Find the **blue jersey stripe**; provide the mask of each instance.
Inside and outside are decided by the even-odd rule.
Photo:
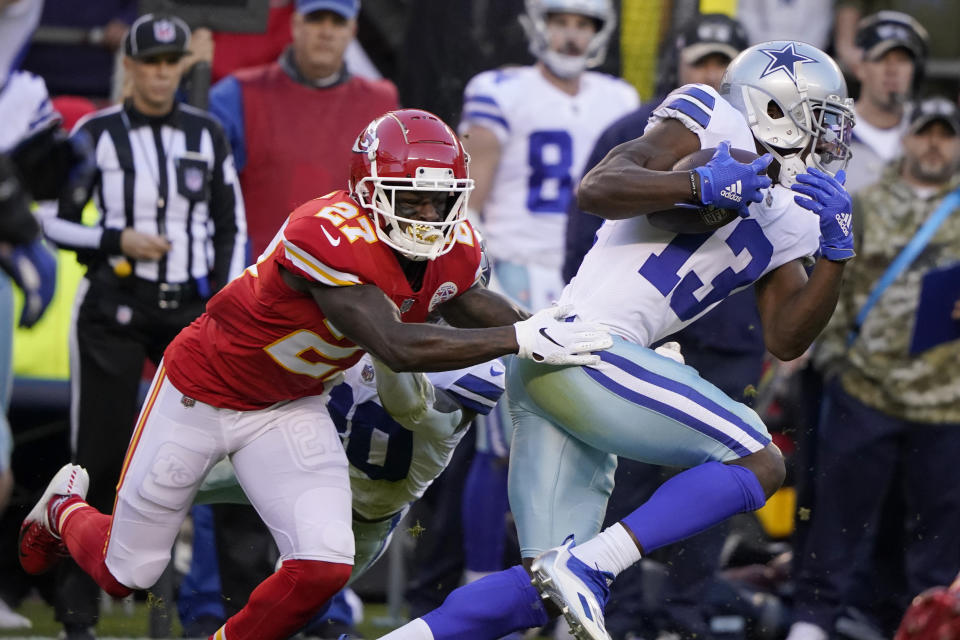
[[[751,439],[765,444],[769,441],[769,437],[757,431],[745,420],[700,392],[695,388],[673,379],[655,373],[638,365],[625,357],[605,351],[600,353],[601,359],[636,377],[689,398],[725,420],[741,428]]]
[[[500,108],[497,102],[493,97],[484,95],[473,95],[465,97],[465,102],[468,104],[472,102],[482,103],[492,105],[498,108]]]
[[[583,370],[598,383],[618,396],[645,408],[650,409],[690,427],[719,442],[742,457],[753,453],[731,437],[716,429],[699,421],[667,404],[655,400],[625,387],[594,369],[589,367],[584,367]]]
[[[488,399],[493,403],[497,402],[504,391],[503,386],[490,381],[470,373],[458,378],[452,387],[458,386],[468,391]]]
[[[473,398],[468,397],[457,392],[453,389],[447,389],[447,392],[455,398],[464,408],[472,411],[478,414],[485,415],[489,414],[493,407],[493,405],[482,403]]]
[[[769,442],[769,438],[761,434],[746,421],[690,386],[650,371],[624,357],[606,351],[599,354],[602,360],[620,369],[633,377],[688,398],[719,417],[741,429],[747,437],[764,446]],[[619,395],[641,406],[653,409],[682,423],[689,425],[724,444],[741,455],[752,453],[730,436],[717,429],[676,408],[627,388],[594,369],[583,369],[602,385],[613,390]]]
[[[704,105],[710,109],[715,107],[715,98],[705,91],[695,86],[686,86],[675,93],[679,93],[689,95],[701,101]]]
[[[467,111],[464,115],[464,119],[468,120],[473,119],[488,119],[498,124],[508,131],[511,129],[506,119],[500,116],[480,111]]]
[[[700,125],[701,127],[706,128],[710,121],[710,115],[705,112],[702,108],[690,101],[682,98],[678,98],[667,105],[668,108],[674,109],[688,116]]]

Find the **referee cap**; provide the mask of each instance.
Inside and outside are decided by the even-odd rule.
[[[190,29],[183,20],[175,16],[171,16],[155,14],[147,14],[140,17],[132,24],[127,36],[124,47],[126,55],[136,59],[165,54],[178,54],[182,56],[187,55],[190,38]]]

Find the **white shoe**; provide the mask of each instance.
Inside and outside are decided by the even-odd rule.
[[[27,618],[13,611],[3,599],[0,599],[0,629],[27,629],[32,628],[32,622]]]
[[[535,559],[532,565],[532,583],[539,591],[543,599],[549,599],[558,607],[568,623],[573,634],[579,640],[612,640],[604,626],[604,608],[609,595],[608,581],[612,581],[612,575],[590,567],[571,554],[568,550],[576,544],[570,535],[562,546],[547,550]]]
[[[85,498],[89,485],[89,479],[88,472],[81,466],[68,463],[61,468],[50,482],[40,499],[26,517],[24,523],[37,522],[56,537],[60,537],[49,521],[48,504],[54,496],[61,496],[78,495],[81,499]]]
[[[48,571],[63,557],[69,555],[64,544],[50,521],[50,510],[51,502],[73,496],[85,498],[89,484],[88,472],[78,465],[68,464],[61,468],[48,485],[41,498],[25,519],[21,527],[18,541],[20,562],[24,570],[31,575],[37,575]]]

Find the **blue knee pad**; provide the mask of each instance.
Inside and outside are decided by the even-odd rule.
[[[421,617],[430,628],[435,640],[483,640],[501,637],[515,631],[541,626],[549,620],[538,592],[530,583],[530,578],[522,566],[517,565],[454,590],[440,607]]]

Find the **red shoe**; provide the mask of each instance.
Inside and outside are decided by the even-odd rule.
[[[51,505],[59,498],[67,498],[74,496],[84,499],[88,489],[89,479],[87,471],[78,465],[68,464],[61,468],[51,481],[39,501],[24,520],[19,535],[19,556],[21,565],[26,572],[32,574],[44,573],[54,566],[61,558],[70,555],[51,522]]]

